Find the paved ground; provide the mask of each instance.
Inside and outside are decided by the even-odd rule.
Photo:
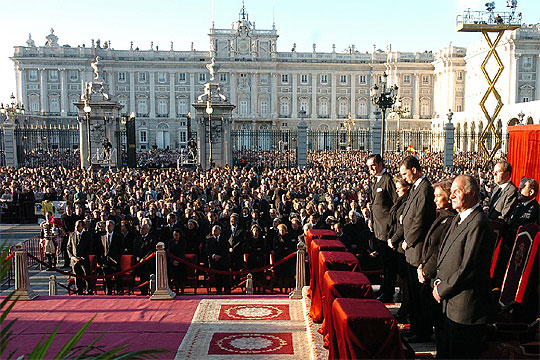
[[[4,241],[8,243],[5,245],[11,246],[30,238],[35,236],[39,236],[40,232],[40,226],[36,223],[34,224],[0,224],[0,244],[4,245]]]

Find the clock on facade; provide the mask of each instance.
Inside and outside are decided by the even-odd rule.
[[[247,52],[249,49],[249,41],[246,39],[242,40],[241,39],[238,43],[238,48],[240,52]]]

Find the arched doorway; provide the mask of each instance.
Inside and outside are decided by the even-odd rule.
[[[170,138],[169,125],[165,123],[161,123],[157,125],[156,136],[156,145],[158,149],[166,149],[170,148]]]

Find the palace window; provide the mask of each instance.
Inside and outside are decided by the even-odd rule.
[[[60,113],[60,109],[59,98],[55,96],[50,98],[49,107],[50,113]]]
[[[206,82],[206,74],[204,73],[200,73],[199,76],[199,82],[202,83]]]
[[[308,75],[302,74],[301,77],[301,83],[303,84],[307,84],[308,82]]]
[[[122,83],[126,81],[126,73],[124,72],[119,72],[118,75],[118,82],[121,82]]]
[[[300,104],[300,111],[306,111],[304,112],[308,113],[308,102],[306,100],[302,100]]]
[[[268,74],[261,74],[260,77],[260,83],[263,84],[268,84],[268,78],[269,80]]]
[[[403,76],[403,83],[405,84],[409,84],[411,83],[411,79],[410,75],[407,74]]]
[[[321,84],[327,84],[328,82],[328,75],[321,75]]]
[[[248,101],[244,100],[242,100],[240,101],[239,114],[242,115],[247,115],[248,113]]]
[[[289,104],[288,100],[282,100],[280,104],[280,115],[289,115]]]
[[[76,70],[71,70],[70,73],[70,80],[73,81],[77,81],[78,79],[78,71]]]
[[[178,114],[185,115],[183,114],[187,114],[187,103],[185,99],[180,99],[178,102]]]
[[[358,110],[358,114],[361,116],[365,116],[368,114],[367,107],[367,103],[365,100],[361,100],[359,103]]]
[[[328,116],[328,102],[326,101],[321,101],[319,105],[319,115],[322,116]]]
[[[347,76],[345,75],[340,75],[340,83],[342,84],[346,84],[347,82]]]
[[[158,75],[158,82],[161,83],[165,83],[167,81],[167,77],[165,72],[159,72]]]
[[[186,82],[186,73],[179,73],[178,76],[178,82],[182,82],[180,83]]]
[[[227,74],[225,73],[221,73],[220,76],[220,82],[227,82]]]
[[[168,115],[168,101],[165,99],[159,99],[158,102],[158,109],[157,107],[158,115],[159,115],[165,116],[163,115]]]
[[[138,79],[139,83],[145,83],[146,81],[146,73],[144,72],[139,72],[138,75]]]
[[[31,81],[36,81],[38,78],[38,71],[35,69],[30,69],[28,73],[28,80]]]
[[[268,101],[264,100],[260,102],[260,112],[262,116],[268,115],[269,111],[268,106]]]
[[[359,78],[359,83],[361,84],[365,84],[367,83],[367,79],[366,75],[360,75]]]
[[[424,85],[428,85],[429,83],[429,75],[423,75],[422,78],[422,82]]]
[[[146,143],[147,141],[147,131],[143,130],[141,131],[140,132],[140,140],[142,143]]]
[[[146,115],[148,112],[147,102],[146,99],[139,99],[137,105],[137,113],[142,115]]]
[[[463,79],[463,73],[464,72],[461,71],[457,72],[457,79],[458,81],[462,81]]]
[[[182,142],[186,142],[187,140],[187,133],[186,131],[182,131],[181,133],[180,131],[180,141]]]
[[[289,83],[288,82],[288,74],[282,74],[281,77],[281,82],[285,84]]]
[[[530,56],[525,56],[521,59],[523,59],[523,66],[525,69],[529,69],[532,68],[532,57]]]
[[[78,112],[78,108],[74,105],[79,102],[79,97],[75,96],[72,96],[70,99],[70,112],[76,114]]]
[[[343,116],[347,115],[348,113],[348,104],[346,100],[341,100],[339,101],[338,112],[339,112],[338,115]]]
[[[56,70],[49,70],[49,80],[53,81],[57,81],[58,79],[58,71]]]

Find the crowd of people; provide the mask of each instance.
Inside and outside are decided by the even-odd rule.
[[[502,160],[492,168],[484,168],[480,154],[464,152],[454,155],[454,169],[444,167],[442,153],[411,156],[406,153],[386,153],[384,159],[364,151],[321,151],[308,154],[308,167],[284,167],[281,153],[260,152],[264,163],[254,167],[248,162],[239,166],[208,169],[180,168],[87,170],[74,167],[0,168],[0,195],[5,201],[14,200],[16,194],[26,191],[41,199],[67,201],[66,211],[58,220],[48,214],[43,237],[56,236],[58,249],[65,266],[80,274],[88,274],[88,255],[96,255],[106,275],[119,271],[119,257],[127,253],[140,262],[155,250],[157,242],[163,242],[170,253],[182,259],[187,254],[195,254],[202,265],[219,270],[253,269],[281,259],[296,250],[296,244],[303,239],[308,229],[333,229],[350,251],[357,255],[362,269],[383,268],[384,278],[378,299],[391,302],[397,282],[401,290],[402,306],[397,318],[409,318],[411,325],[410,341],[421,341],[431,336],[434,328],[448,336],[440,337],[440,354],[475,353],[479,347],[470,341],[479,339],[478,325],[484,323],[488,308],[485,297],[492,284],[487,269],[492,256],[475,256],[492,252],[494,237],[487,218],[503,222],[508,230],[501,255],[509,257],[516,228],[527,222],[538,222],[538,181],[526,178],[516,187],[510,183],[511,165]],[[285,291],[293,286],[294,262],[289,261],[276,268],[272,286]],[[184,285],[186,269],[179,261],[169,258],[169,274],[172,287],[180,292]],[[219,274],[215,282],[216,292],[228,292],[237,278]],[[140,281],[145,282],[155,267],[151,260],[139,268]],[[175,155],[154,151],[145,160],[173,159]],[[87,282],[77,279],[77,289],[80,294],[93,291]],[[105,292],[122,291],[122,285],[108,280]],[[257,272],[253,279],[259,284],[265,281]],[[142,286],[141,293],[148,294],[148,286]],[[52,256],[49,264],[57,266]],[[502,281],[500,272],[495,281]]]

